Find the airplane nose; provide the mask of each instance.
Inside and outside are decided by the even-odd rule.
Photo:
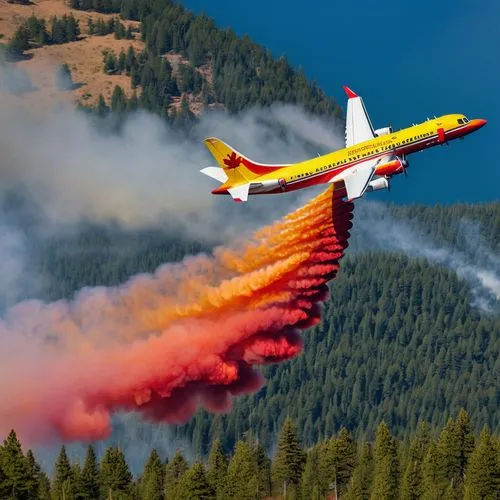
[[[476,130],[484,126],[487,122],[487,120],[483,119],[474,119],[476,120],[472,120],[474,129]]]

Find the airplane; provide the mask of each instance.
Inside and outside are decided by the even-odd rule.
[[[348,98],[345,133],[345,148],[293,164],[266,164],[253,161],[216,137],[206,138],[203,142],[218,163],[219,167],[211,166],[201,169],[202,173],[222,183],[211,192],[216,195],[230,195],[236,202],[246,202],[249,195],[283,193],[321,184],[334,183],[334,197],[346,198],[350,201],[360,198],[367,192],[389,189],[392,176],[405,173],[409,165],[407,158],[409,154],[439,145],[447,144],[451,140],[461,138],[483,127],[487,122],[483,119],[469,119],[462,114],[452,114],[444,115],[395,132],[390,126],[377,129],[373,128],[362,98],[345,85],[343,88]]]

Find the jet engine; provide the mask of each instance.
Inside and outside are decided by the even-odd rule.
[[[374,132],[375,136],[387,135],[392,133],[393,131],[392,127],[383,127],[385,128],[376,129]]]
[[[385,177],[381,177],[374,180],[370,181],[368,185],[366,190],[367,192],[371,192],[380,190],[385,189],[389,189],[390,187],[389,181]]]

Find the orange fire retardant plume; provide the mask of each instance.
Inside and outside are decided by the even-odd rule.
[[[215,249],[212,254],[189,257],[180,263],[163,265],[152,275],[138,275],[117,288],[98,287],[82,289],[73,300],[44,304],[38,301],[27,301],[12,308],[0,325],[0,436],[14,427],[27,442],[47,440],[54,436],[67,440],[92,440],[106,438],[111,431],[110,418],[112,412],[122,409],[139,411],[145,418],[161,422],[181,423],[187,421],[200,405],[212,412],[224,412],[230,409],[232,396],[256,390],[263,382],[262,377],[252,366],[283,361],[296,356],[302,349],[301,331],[319,322],[321,311],[319,303],[328,297],[327,282],[335,277],[349,237],[353,205],[334,197],[332,186],[303,207],[255,233],[251,239]]]

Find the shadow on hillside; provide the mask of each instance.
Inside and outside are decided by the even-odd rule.
[[[31,60],[34,56],[32,53],[25,53],[13,55],[6,52],[5,56],[4,57],[5,61],[8,62],[12,63]]]
[[[7,3],[12,4],[23,5],[28,6],[32,6],[36,5],[36,3],[30,0],[7,0]]]

